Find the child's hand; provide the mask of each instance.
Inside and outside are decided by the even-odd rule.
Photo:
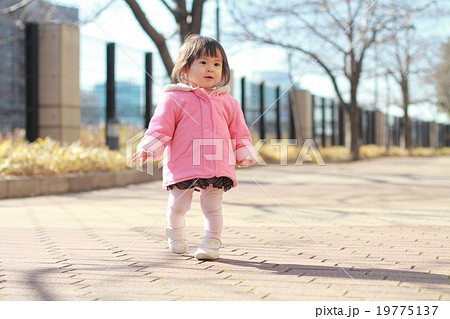
[[[251,165],[255,163],[257,158],[257,155],[255,150],[253,146],[249,145],[250,146],[245,146],[237,149],[236,152],[236,165],[239,167],[246,167]]]
[[[238,167],[247,167],[252,164],[253,164],[253,161],[250,159],[247,158],[240,161],[236,161],[238,162],[236,163]]]
[[[132,160],[133,164],[136,160],[141,159],[140,164],[140,166],[143,166],[147,161],[149,157],[147,153],[148,152],[142,151],[135,153],[132,158]]]

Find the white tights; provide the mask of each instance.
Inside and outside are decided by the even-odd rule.
[[[213,188],[211,184],[207,189],[200,189],[200,200],[201,208],[204,218],[204,223],[205,237],[220,239],[223,226],[222,205],[221,206],[222,201],[223,189]],[[168,202],[167,218],[168,220],[168,227],[174,229],[178,229],[185,226],[185,215],[190,210],[194,189],[181,190],[175,186],[170,192]]]

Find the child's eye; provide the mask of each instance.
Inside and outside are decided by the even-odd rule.
[[[200,61],[200,64],[206,64],[206,61]]]
[[[220,63],[216,63],[214,64],[216,67],[220,67]]]

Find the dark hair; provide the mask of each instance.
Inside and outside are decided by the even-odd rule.
[[[230,71],[227,58],[223,47],[213,38],[201,36],[197,34],[190,34],[185,40],[179,51],[179,56],[171,74],[171,76],[173,83],[180,83],[189,84],[188,77],[182,72],[188,70],[194,61],[204,56],[216,57],[220,54],[222,58],[222,77],[217,86],[225,86],[230,80]]]

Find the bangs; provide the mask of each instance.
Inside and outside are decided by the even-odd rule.
[[[222,55],[221,53],[220,55],[220,50],[216,43],[212,42],[213,41],[209,41],[205,43],[205,44],[201,49],[194,53],[195,57],[195,59],[198,59],[204,56],[211,57],[218,57]]]

